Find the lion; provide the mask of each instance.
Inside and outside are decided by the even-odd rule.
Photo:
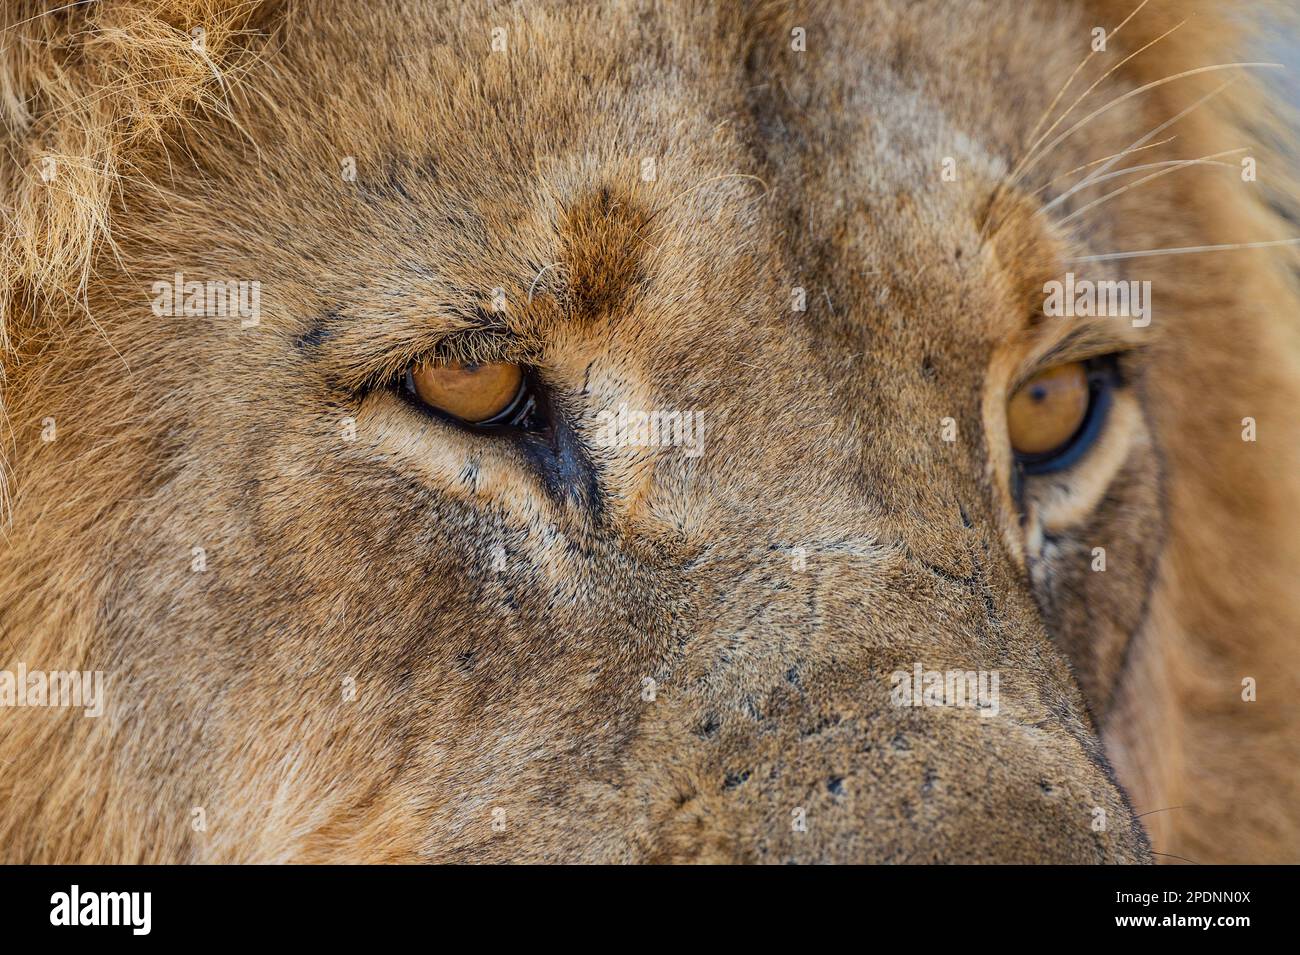
[[[4,546],[0,562],[0,859],[23,862],[978,862],[1099,863],[1300,861],[1300,572],[1296,198],[1284,158],[1296,143],[1264,47],[1282,11],[1201,0],[552,4],[108,0],[9,4],[2,30]]]

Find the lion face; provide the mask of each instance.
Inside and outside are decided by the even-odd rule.
[[[112,212],[112,249],[97,253],[81,320],[36,322],[44,300],[16,297],[30,324],[17,336],[6,399],[15,427],[14,553],[0,580],[0,618],[29,665],[105,671],[107,712],[96,721],[14,710],[24,746],[43,745],[79,782],[57,799],[26,777],[6,782],[5,842],[19,858],[250,860],[1149,862],[1152,849],[1120,782],[1148,801],[1172,792],[1164,764],[1143,762],[1162,708],[1153,633],[1179,630],[1169,554],[1185,497],[1169,466],[1228,453],[1240,402],[1190,387],[1213,366],[1185,363],[1215,310],[1255,314],[1225,291],[1212,302],[1184,259],[1105,259],[1112,251],[1200,245],[1214,196],[1186,204],[1170,176],[1088,206],[1131,178],[1068,191],[1128,148],[1150,164],[1185,156],[1146,134],[1206,91],[1139,99],[1140,73],[1109,73],[1064,123],[1051,122],[1118,58],[1096,61],[1058,104],[1052,96],[1085,53],[1091,15],[1032,3],[1011,23],[1001,5],[881,4],[876,12],[698,9],[383,10],[357,3],[225,23],[230,82],[211,107],[138,149]],[[1067,281],[1133,290],[1123,314],[1089,313]],[[1197,400],[1216,405],[1218,437],[1198,445],[1184,415]],[[1163,25],[1135,22],[1128,52]]]

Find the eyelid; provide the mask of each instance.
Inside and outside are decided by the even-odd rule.
[[[538,350],[529,343],[508,332],[497,329],[474,328],[445,334],[430,344],[423,343],[417,348],[387,354],[377,368],[362,380],[355,390],[361,394],[400,383],[409,368],[423,362],[445,363],[514,364],[529,369],[537,364]]]
[[[1102,326],[1097,321],[1074,326],[1058,340],[1042,343],[1039,349],[1026,357],[1019,372],[1009,383],[1007,394],[1012,395],[1040,373],[1057,366],[1074,362],[1084,362],[1112,355],[1119,356],[1141,352],[1149,343]]]

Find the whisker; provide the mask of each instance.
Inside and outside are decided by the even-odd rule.
[[[1011,181],[1014,182],[1021,167],[1046,136],[1055,128],[1055,123],[1041,138],[1033,139],[1046,119],[1053,111],[1066,91],[1080,72],[1097,53],[1095,49],[1091,50],[1076,67],[1056,94],[1047,108],[1040,116],[1027,138],[1034,140],[1018,162],[1011,175]],[[1122,22],[1106,35],[1108,39],[1117,35],[1128,22],[1150,1],[1143,0]]]
[[[1133,142],[1125,152],[1144,145],[1149,140],[1174,124],[1217,95],[1237,81],[1238,77],[1233,77],[1180,112],[1170,119],[1158,125]],[[1058,198],[1063,200],[1096,181],[1098,177],[1105,173],[1118,162],[1123,152],[1096,170]]]
[[[1236,169],[1237,167],[1230,163],[1212,161],[1208,160],[1170,160],[1138,165],[1121,169],[1096,178],[1089,185],[1094,185],[1137,172],[1164,167],[1192,164],[1218,166],[1226,168]]]
[[[1021,155],[1012,171],[1013,180],[1023,164],[1046,135],[1050,134],[1050,129],[1037,139],[1033,139],[1048,117],[1054,110],[1062,97],[1079,73],[1097,52],[1093,49],[1080,62],[1068,77],[1065,83],[1057,92],[1047,107],[1042,113],[1027,137],[1033,142]]]
[[[1031,149],[1031,155],[1033,149],[1065,120],[1081,102],[1085,99],[1107,78],[1127,63],[1174,32],[1188,21],[1183,20],[1169,30],[1152,40],[1117,63],[1095,80],[1057,119],[1049,129],[1045,131]],[[1053,146],[1043,148],[1041,155],[1045,155]],[[1034,163],[1029,163],[1023,171],[1027,171]],[[1038,157],[1033,157],[1033,162],[1037,162]]]
[[[560,266],[561,262],[554,262],[541,267],[533,279],[527,295],[527,300],[531,305],[537,285],[541,278],[548,270],[556,268]]]
[[[47,10],[7,26],[1,32],[6,32],[35,21],[43,17],[50,16],[69,10],[76,7],[91,4],[96,0],[72,0],[72,2],[67,3],[59,7]]]
[[[1214,163],[1209,161],[1225,156],[1245,152],[1250,147],[1242,147],[1237,149],[1229,150],[1195,159],[1156,164],[1167,167],[1112,191],[1084,205],[1060,220],[1060,224],[1065,224],[1092,209],[1139,186],[1188,166],[1199,165],[1229,165],[1222,163]],[[1059,197],[1041,208],[1038,214],[1043,214],[1061,202],[1063,198]],[[1120,175],[1134,170],[1129,169],[1115,174]]]
[[[1176,809],[1182,809],[1187,807],[1181,806],[1173,806],[1155,810],[1151,810],[1137,815],[1133,818],[1141,818],[1148,815]]]
[[[1199,865],[1201,864],[1181,856],[1167,853],[1156,852],[1155,850],[1151,850],[1153,855],[1176,859],[1194,865]]]
[[[1096,54],[1097,50],[1090,50],[1074,69],[1035,123],[1027,138],[1034,141],[1017,159],[1010,175],[996,184],[987,202],[985,215],[981,224],[980,237],[982,242],[991,221],[991,213],[1002,193],[1019,178],[1019,174],[1025,163],[1043,138],[1034,139],[1039,130],[1077,76]],[[1150,0],[1141,0],[1137,7],[1106,36],[1113,38]]]
[[[1089,168],[1112,159],[1118,159],[1135,152],[1156,148],[1172,141],[1178,137],[1170,137],[1158,142],[1135,148],[1127,149],[1121,152],[1105,156],[1080,165],[1057,176],[1029,194],[1031,196],[1037,196],[1058,182],[1075,174]],[[1113,174],[1118,175],[1144,167],[1130,167]]]
[[[1025,167],[1021,176],[1064,140],[1100,116],[1129,99],[1156,88],[1186,77],[1229,69],[1239,69],[1260,68],[1283,69],[1283,64],[1268,62],[1235,62],[1237,63],[1220,64],[1187,70],[1149,83],[1120,95],[1091,113],[1062,133],[1038,153]]]
[[[1275,247],[1300,244],[1300,237],[1288,239],[1243,243],[1162,249],[1129,251],[1077,257],[1071,258],[1066,261],[1080,263],[1118,260],[1154,256],[1192,254],[1206,252]]]

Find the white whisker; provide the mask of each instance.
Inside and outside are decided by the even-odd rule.
[[[1155,143],[1131,149],[1127,149],[1118,153],[1108,155],[1078,166],[1059,175],[1032,192],[1030,196],[1036,196],[1047,190],[1060,181],[1084,170],[1113,159],[1119,159],[1136,152],[1155,148],[1173,141],[1176,137],[1170,137]],[[1110,175],[1121,175],[1126,172],[1146,167],[1129,167]]]
[[[1032,151],[1048,136],[1107,78],[1134,58],[1170,35],[1188,21],[1184,20],[1169,30],[1152,40],[1117,63],[1099,77],[1060,115],[1031,148],[1031,155],[1026,157],[1027,162],[1022,171],[1027,171],[1041,156],[1046,154],[1059,140],[1055,141],[1035,156]]]
[[[1038,138],[1034,139],[1043,123],[1056,107],[1060,100],[1077,76],[1098,52],[1094,48],[1079,63],[1036,122],[1028,137],[1033,142],[1017,162],[1009,178],[1012,183],[1018,180],[1019,172],[1040,144],[1069,112],[1069,110],[1054,122],[1052,126]],[[1118,25],[1106,35],[1108,40],[1116,36],[1131,19],[1150,1],[1144,0]]]
[[[528,303],[533,302],[534,293],[541,278],[547,271],[558,267],[561,263],[555,262],[543,266],[536,274],[530,286],[527,296]]]
[[[1300,237],[1288,239],[1258,242],[1176,248],[1119,252],[1069,258],[1068,262],[1079,263],[1109,261],[1153,256],[1190,254],[1206,252],[1265,248],[1292,245],[1300,245]]]
[[[70,2],[58,7],[43,11],[40,13],[4,27],[4,32],[18,28],[46,16],[52,16],[79,6],[84,6],[95,2],[95,0],[72,0]]]
[[[1170,119],[1158,125],[1136,140],[1122,153],[1113,158],[1052,202],[1058,204],[1080,190],[1097,181],[1099,177],[1108,171],[1128,152],[1143,145],[1166,129],[1170,127],[1233,84],[1238,79],[1234,77],[1199,99]]]
[[[1231,69],[1266,68],[1280,69],[1284,68],[1282,64],[1265,62],[1237,62],[1239,63],[1220,64],[1188,70],[1144,85],[1121,95],[1095,110],[1061,134],[1039,152],[1022,170],[1022,175],[1031,168],[1061,142],[1096,118],[1124,102],[1143,93],[1183,78],[1205,73]]]
[[[1097,178],[1089,185],[1095,185],[1134,173],[1159,168],[1189,164],[1218,166],[1226,168],[1237,169],[1233,164],[1207,160],[1169,160],[1122,168]]]
[[[1160,170],[1108,193],[1083,206],[1059,220],[1059,224],[1065,224],[1092,209],[1142,184],[1172,173],[1183,167],[1198,165],[1229,165],[1227,164],[1210,162],[1221,157],[1247,151],[1248,147],[1237,148],[1195,159],[1153,164],[1166,167]],[[1043,206],[1038,212],[1042,215],[1059,202],[1059,199]],[[1133,169],[1125,169],[1113,175],[1120,175],[1134,171]]]

